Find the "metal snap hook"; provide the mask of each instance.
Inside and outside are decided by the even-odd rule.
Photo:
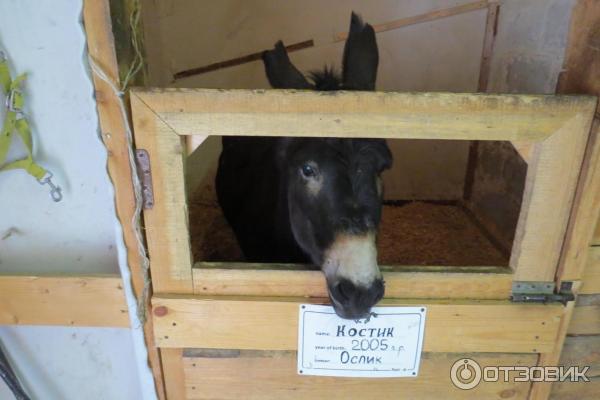
[[[13,112],[19,117],[23,117],[23,113],[21,108],[16,106],[16,102],[17,96],[23,95],[22,94],[21,90],[17,89],[11,89],[6,97],[5,104],[6,107],[8,111]]]
[[[62,190],[59,185],[55,185],[52,181],[53,174],[51,172],[47,172],[47,173],[44,177],[37,181],[42,185],[48,184],[50,187],[50,195],[54,202],[59,202],[63,199]]]

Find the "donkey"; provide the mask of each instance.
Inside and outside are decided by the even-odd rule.
[[[391,167],[392,157],[385,140],[373,139],[224,137],[216,180],[217,197],[225,217],[232,228],[246,259],[251,262],[310,263],[320,267],[325,274],[330,299],[337,314],[342,318],[355,319],[366,317],[372,308],[384,295],[384,283],[377,263],[376,234],[381,216],[382,198],[381,172]],[[310,74],[311,83],[292,64],[281,41],[262,55],[267,76],[272,88],[326,90],[374,90],[378,63],[378,51],[373,28],[352,12],[349,36],[344,48],[342,77],[329,68]]]

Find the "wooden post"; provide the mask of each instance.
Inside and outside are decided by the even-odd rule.
[[[127,250],[127,262],[131,271],[133,291],[138,299],[143,292],[145,284],[135,231],[132,222],[135,211],[135,201],[126,130],[120,107],[119,99],[108,84],[94,74],[93,80],[96,91],[96,100],[103,140],[108,152],[108,171],[115,189],[116,207],[117,216],[122,226],[124,239]],[[115,84],[119,86],[119,72],[114,43],[109,2],[108,0],[84,0],[83,14],[89,54]],[[160,399],[165,399],[161,366],[158,351],[154,344],[151,314],[147,310],[144,328],[144,334],[148,355],[148,361],[153,373],[156,390]]]

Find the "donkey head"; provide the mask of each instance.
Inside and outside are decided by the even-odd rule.
[[[377,139],[282,138],[279,150],[279,165],[284,177],[291,229],[298,245],[316,265],[320,265],[326,277],[330,297],[337,314],[344,318],[356,319],[366,316],[384,294],[384,283],[377,263],[376,234],[381,215],[382,189],[380,174],[392,165],[392,157],[385,141]],[[378,63],[378,53],[374,29],[352,13],[349,36],[344,48],[342,77],[337,76],[333,69],[312,73],[309,80],[291,63],[282,42],[278,42],[274,49],[264,53],[263,58],[269,83],[275,88],[327,90],[374,90]]]

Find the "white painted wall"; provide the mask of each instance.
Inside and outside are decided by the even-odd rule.
[[[7,51],[13,71],[26,72],[28,76],[25,86],[26,112],[33,128],[36,160],[54,173],[56,182],[63,188],[64,200],[55,204],[47,195],[47,188],[40,185],[23,171],[0,172],[0,237],[12,227],[18,231],[0,242],[0,273],[118,272],[114,225],[114,209],[106,169],[106,152],[97,135],[98,128],[92,84],[83,66],[85,39],[79,24],[81,0],[40,1],[30,0],[1,0],[0,5],[0,46]],[[25,155],[20,143],[10,151],[13,157]]]
[[[6,352],[16,374],[24,378],[23,384],[24,388],[32,399],[85,399],[130,400],[142,398],[134,363],[135,356],[131,340],[130,330],[110,328],[32,327],[5,327],[0,330],[0,336]],[[11,399],[10,391],[0,383],[0,399]]]
[[[51,201],[46,188],[22,171],[0,172],[0,274],[115,273],[126,267],[120,233],[114,210],[112,188],[106,170],[106,151],[98,136],[99,127],[92,87],[86,61],[85,38],[81,24],[82,0],[0,0],[0,48],[7,50],[13,72],[27,72],[28,78],[25,87],[26,106],[25,111],[33,128],[36,160],[54,173],[56,182],[63,188],[64,200],[58,204]],[[143,341],[135,314],[135,305],[130,295],[128,299],[135,329],[43,327],[0,327],[0,340],[32,397],[38,399],[154,399],[154,389],[146,365]],[[12,158],[24,156],[24,150],[19,144],[9,151]],[[11,399],[8,390],[0,380],[0,399]]]

